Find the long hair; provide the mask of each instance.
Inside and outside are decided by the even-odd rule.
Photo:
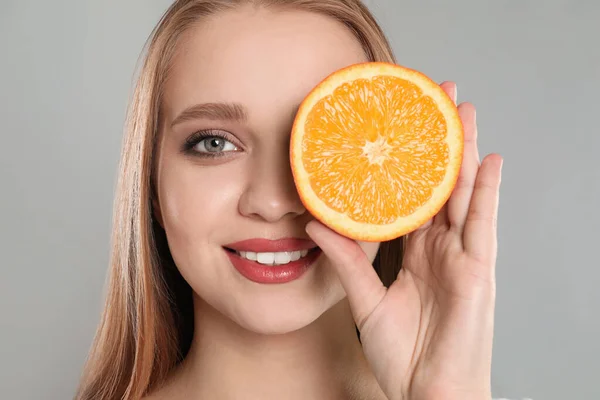
[[[396,62],[386,37],[372,15],[359,0],[176,0],[162,17],[147,41],[142,65],[128,110],[119,168],[114,207],[111,253],[106,299],[101,319],[84,369],[76,396],[76,400],[92,400],[139,399],[164,381],[167,375],[187,354],[193,333],[193,318],[191,289],[177,271],[167,246],[164,232],[153,218],[152,203],[154,192],[153,177],[159,115],[164,84],[179,37],[192,25],[199,22],[204,17],[247,3],[265,7],[280,7],[303,10],[326,15],[343,23],[358,39],[370,61]],[[402,238],[382,244],[373,266],[387,287],[392,283],[400,270],[404,242]]]

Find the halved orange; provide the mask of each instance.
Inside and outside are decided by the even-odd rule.
[[[335,72],[318,85],[303,101],[296,116],[291,136],[290,157],[294,180],[300,197],[307,210],[316,218],[340,234],[353,239],[367,241],[387,241],[414,231],[438,213],[448,199],[457,181],[462,161],[464,143],[463,128],[456,106],[440,86],[418,71],[389,63],[369,62],[348,67]]]

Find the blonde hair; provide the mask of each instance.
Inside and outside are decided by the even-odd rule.
[[[185,294],[192,291],[177,273],[165,243],[164,234],[152,216],[153,180],[153,163],[163,85],[179,38],[189,27],[203,17],[244,4],[268,7],[282,7],[304,10],[329,16],[345,24],[361,43],[369,60],[395,62],[393,53],[382,31],[366,7],[358,0],[176,0],[165,13],[152,33],[146,46],[145,57],[129,107],[123,141],[113,219],[112,249],[106,301],[101,319],[80,383],[76,399],[85,400],[139,399],[164,381],[167,375],[185,356],[194,329]],[[383,243],[373,266],[388,287],[395,278],[401,265],[403,240]]]

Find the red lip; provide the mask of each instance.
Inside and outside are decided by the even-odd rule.
[[[277,240],[272,240],[260,238],[255,238],[225,245],[224,247],[238,251],[263,252],[276,252],[308,250],[318,247],[312,240],[292,238],[285,238]]]
[[[238,272],[247,279],[257,283],[266,284],[278,284],[290,282],[300,278],[315,262],[322,252],[320,249],[315,249],[302,258],[284,265],[274,266],[265,266],[253,261],[248,260],[236,254],[229,251],[225,251],[231,263]]]

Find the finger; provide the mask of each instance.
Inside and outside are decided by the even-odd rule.
[[[503,161],[502,157],[496,154],[492,154],[485,158],[477,176],[466,220],[463,236],[464,248],[466,252],[474,258],[483,262],[488,262],[494,260],[496,256],[497,246],[497,222],[499,198],[499,190],[501,179],[501,172]]]
[[[448,202],[448,218],[451,229],[462,234],[469,208],[475,182],[480,165],[479,155],[477,145],[476,109],[471,103],[463,103],[458,107],[464,131],[464,146],[462,163],[457,182]]]
[[[311,221],[306,227],[307,233],[322,250],[337,272],[342,285],[346,292],[355,321],[360,330],[368,317],[385,296],[386,289],[361,247],[354,241],[338,234],[317,221]]]
[[[432,223],[439,224],[448,225],[448,212],[447,207],[448,206],[444,205],[434,218],[423,226],[422,229],[429,227]],[[439,85],[453,101],[456,105],[457,99],[457,87],[456,83],[450,81],[446,81]]]
[[[453,101],[456,105],[457,99],[457,86],[455,82],[449,81],[444,81],[444,82],[440,84],[440,86],[444,91]]]

